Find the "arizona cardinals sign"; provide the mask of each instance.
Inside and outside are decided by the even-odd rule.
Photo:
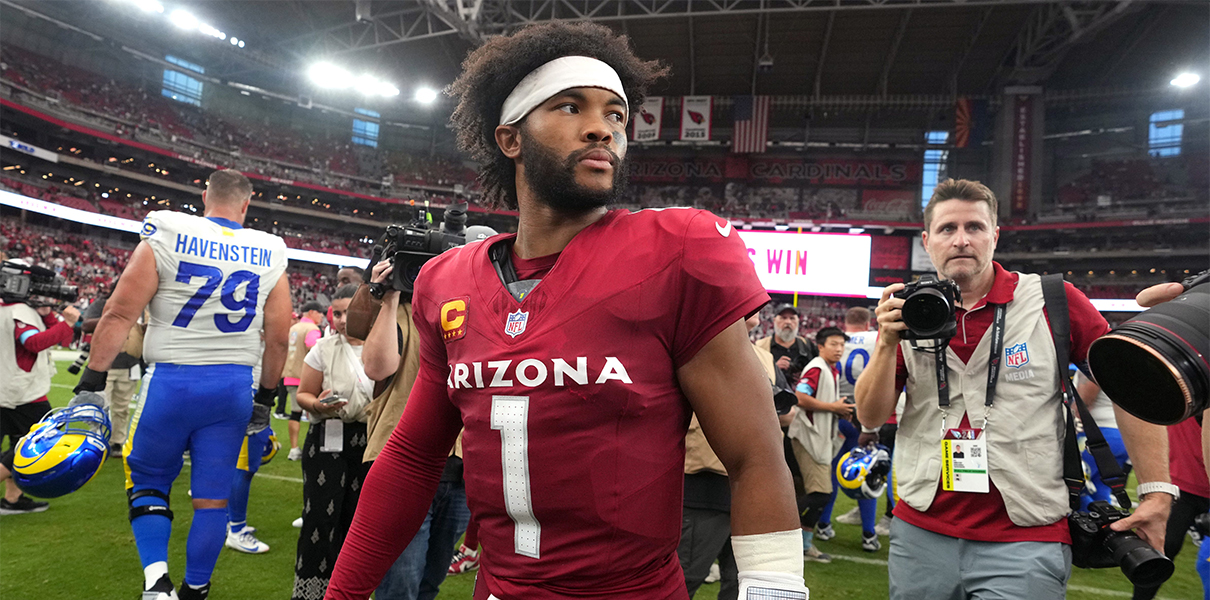
[[[711,136],[712,96],[683,96],[682,101],[680,139],[684,141],[708,141]]]
[[[656,141],[660,138],[664,97],[647,97],[641,107],[638,115],[633,118],[633,129],[632,142],[640,142]]]

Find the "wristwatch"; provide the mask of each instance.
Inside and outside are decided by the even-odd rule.
[[[1174,501],[1180,497],[1180,489],[1175,485],[1170,483],[1169,482],[1149,482],[1141,483],[1136,487],[1136,492],[1140,500],[1146,495],[1157,492],[1164,493],[1171,495]]]

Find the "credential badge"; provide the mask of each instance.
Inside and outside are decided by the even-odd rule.
[[[529,312],[522,312],[519,308],[516,312],[508,313],[504,332],[514,338],[523,333],[526,329]]]

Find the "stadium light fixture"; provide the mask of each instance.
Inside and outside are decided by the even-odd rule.
[[[244,48],[245,46],[245,42],[242,40],[240,40],[238,44],[239,49],[240,48]]]
[[[225,41],[227,37],[225,33],[205,23],[198,25],[198,30],[205,35],[221,40]]]
[[[190,13],[179,9],[172,12],[169,18],[171,22],[179,28],[188,30],[197,28],[201,24],[196,17]]]
[[[421,104],[431,104],[435,102],[438,96],[437,91],[427,87],[421,87],[415,91],[414,99]]]
[[[1200,80],[1200,76],[1198,74],[1190,72],[1184,72],[1174,77],[1170,82],[1171,85],[1181,88],[1187,88],[1197,84]]]
[[[313,83],[322,88],[330,88],[341,89],[349,87],[353,82],[353,76],[347,71],[330,63],[322,62],[312,66],[309,71],[309,76]]]
[[[234,46],[239,44],[239,40],[234,36],[232,36],[229,41]]]
[[[164,13],[164,8],[162,4],[155,0],[133,0],[133,3],[141,10],[148,13]]]

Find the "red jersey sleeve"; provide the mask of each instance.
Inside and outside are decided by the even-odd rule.
[[[1110,328],[1106,320],[1093,306],[1085,294],[1068,282],[1064,282],[1068,304],[1071,328],[1071,361],[1083,371],[1088,372],[1086,365],[1089,348],[1092,342],[1109,332]]]
[[[426,303],[417,289],[414,316],[421,342],[419,372],[400,421],[367,476],[352,524],[337,561],[326,596],[328,600],[367,599],[420,527],[429,509],[449,453],[462,426],[460,413],[449,400],[445,377],[447,366],[438,362],[445,354],[432,320],[425,317]],[[437,348],[441,353],[434,355],[432,348]]]
[[[37,328],[17,321],[15,329],[16,338],[26,350],[36,354],[56,345],[61,345],[65,346],[71,343],[73,335],[72,327],[65,322],[55,322],[44,331],[39,332]]]
[[[690,361],[702,347],[727,327],[752,314],[770,300],[758,277],[744,242],[728,221],[703,211],[689,219],[683,238],[680,259],[681,286],[673,345],[674,364],[678,367]]]

